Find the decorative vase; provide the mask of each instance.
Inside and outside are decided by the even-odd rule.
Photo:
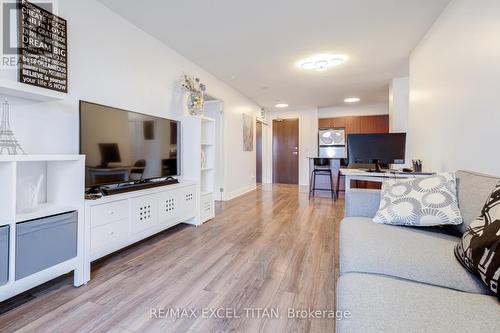
[[[197,78],[184,74],[182,86],[188,93],[187,105],[190,115],[201,115],[204,110],[204,91],[206,90],[206,86],[202,83],[199,78]]]
[[[204,108],[203,92],[191,92],[188,97],[188,100],[187,105],[191,115],[199,115],[203,114]]]

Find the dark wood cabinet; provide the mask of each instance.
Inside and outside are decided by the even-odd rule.
[[[389,115],[376,115],[374,116],[351,116],[347,117],[325,118],[319,119],[318,128],[345,128],[346,135],[351,134],[361,134],[384,133],[389,133]]]
[[[319,126],[317,126],[321,129],[322,128],[330,128],[330,118],[326,118],[322,119],[319,119]]]
[[[340,117],[338,118],[329,118],[331,119],[331,123],[332,127],[337,128],[345,128],[345,119],[344,117]]]
[[[372,116],[360,117],[360,133],[372,134],[373,133],[389,133],[389,115],[378,115],[376,116]]]
[[[327,118],[319,119],[319,128],[345,128],[346,126],[346,118],[344,117],[340,117],[336,118]]]
[[[361,130],[361,119],[359,119],[363,117],[346,117],[345,120],[345,125],[346,135],[351,134],[355,134],[362,133]]]
[[[385,133],[389,132],[389,115],[375,115],[373,116],[358,116],[340,117],[319,119],[319,128],[345,128],[346,140],[349,134],[362,134]],[[363,188],[380,189],[380,183],[366,182],[358,181],[357,184],[353,184],[354,187]],[[344,190],[344,180],[342,176],[339,189]]]

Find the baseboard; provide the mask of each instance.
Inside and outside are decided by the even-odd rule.
[[[304,193],[308,193],[309,191],[309,185],[301,185],[303,184],[299,185],[299,192]]]
[[[228,201],[234,199],[247,193],[252,191],[256,190],[256,184],[253,184],[244,188],[233,191],[228,193],[224,195],[223,199],[224,201]]]

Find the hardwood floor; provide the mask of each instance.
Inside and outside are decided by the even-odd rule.
[[[309,202],[307,193],[299,193],[296,185],[276,185],[271,189],[260,189],[219,206],[217,218],[198,228],[183,225],[178,226],[106,258],[93,265],[92,280],[86,285],[79,288],[72,287],[70,277],[60,278],[30,292],[35,297],[0,316],[0,332],[267,332],[334,332],[335,319],[288,319],[288,309],[335,310],[335,282],[338,270],[338,226],[343,214],[343,200],[333,204],[330,198],[315,198]],[[160,311],[170,309],[193,309],[198,312],[194,318],[175,319]],[[219,309],[222,318],[202,318],[211,314],[210,309]],[[277,311],[281,318],[273,318]]]

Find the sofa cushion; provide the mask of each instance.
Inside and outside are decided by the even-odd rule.
[[[495,293],[500,301],[500,294],[498,288],[500,277],[500,185],[499,183],[492,194],[491,194],[482,210],[482,215],[468,226],[467,231],[463,234],[462,238],[455,247],[455,255],[462,265],[479,276],[486,285]]]
[[[372,221],[383,224],[414,226],[458,225],[463,223],[462,218],[458,205],[455,175],[450,173],[441,173],[432,176],[404,179],[389,179],[383,182],[381,194],[381,200],[379,210]]]
[[[337,310],[349,311],[351,317],[337,321],[336,328],[337,333],[352,332],[500,332],[500,306],[494,296],[470,294],[448,289],[388,277],[366,274],[351,273],[341,276],[337,283]]]
[[[473,293],[489,294],[490,292],[478,278],[463,268],[454,255],[454,247],[460,238],[441,233],[428,231],[424,229],[385,225],[375,223],[369,218],[347,218],[342,221],[340,229],[340,269],[341,275],[350,272],[371,273],[391,276]]]
[[[456,171],[457,187],[457,193],[459,202],[459,206],[461,211],[464,223],[462,225],[450,227],[456,229],[462,234],[465,232],[470,223],[476,220],[477,217],[481,215],[481,211],[487,199],[495,187],[500,182],[500,178],[467,171]]]

